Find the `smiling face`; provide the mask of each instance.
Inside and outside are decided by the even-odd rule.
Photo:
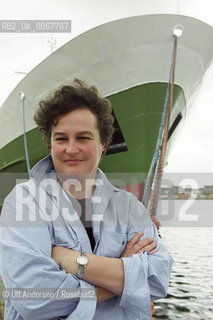
[[[94,114],[87,109],[77,109],[59,117],[56,125],[52,125],[51,140],[51,153],[55,170],[58,174],[62,173],[69,176],[72,175],[85,174],[93,178],[95,177],[104,147],[104,143],[101,143],[99,131],[97,127],[97,120]]]

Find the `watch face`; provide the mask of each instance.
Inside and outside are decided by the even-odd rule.
[[[88,261],[88,258],[85,256],[80,256],[77,258],[77,262],[81,265],[86,265]]]

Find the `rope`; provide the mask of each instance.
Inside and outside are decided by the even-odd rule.
[[[176,59],[177,41],[177,37],[175,37],[175,47],[174,62],[173,67],[172,80],[170,88],[170,102],[169,107],[167,111],[167,113],[164,132],[163,140],[161,152],[158,163],[153,188],[150,201],[150,206],[149,211],[151,216],[155,216],[156,214],[159,199],[160,195],[161,182],[162,180],[164,166],[165,162],[165,158],[167,145],[169,126],[169,123],[172,109],[173,97],[174,78],[175,72]]]
[[[174,36],[173,50],[172,55],[172,60],[170,70],[169,80],[165,99],[161,121],[155,151],[152,162],[150,168],[146,185],[143,198],[144,207],[148,208],[148,204],[150,203],[150,215],[155,215],[160,192],[160,189],[164,166],[166,150],[168,136],[169,122],[170,117],[172,109],[173,93],[174,79],[176,59],[177,43],[177,36]],[[153,191],[151,190],[153,184],[154,186]],[[170,96],[170,102],[168,101]]]
[[[24,100],[25,102],[25,96],[23,92],[20,92],[19,94],[20,96],[21,101],[22,99],[22,109],[23,123],[23,127],[24,141],[25,155],[27,168],[29,179],[31,176],[30,171],[30,167],[29,156],[27,144],[26,130],[25,123],[25,105]]]

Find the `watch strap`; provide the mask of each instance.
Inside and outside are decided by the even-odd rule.
[[[79,263],[78,268],[77,275],[78,279],[83,279],[83,277],[85,266],[84,265],[80,265]]]

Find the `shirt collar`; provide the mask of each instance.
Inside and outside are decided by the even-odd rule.
[[[32,178],[36,180],[39,183],[41,183],[43,179],[50,179],[51,183],[51,187],[48,189],[46,189],[47,193],[53,196],[57,196],[58,192],[57,190],[59,182],[55,172],[52,160],[52,157],[50,153],[49,155],[39,161],[31,170],[31,174]],[[95,183],[96,187],[93,196],[100,196],[104,191],[104,195],[105,194],[109,191],[117,190],[110,182],[100,168],[98,168],[96,176]]]

